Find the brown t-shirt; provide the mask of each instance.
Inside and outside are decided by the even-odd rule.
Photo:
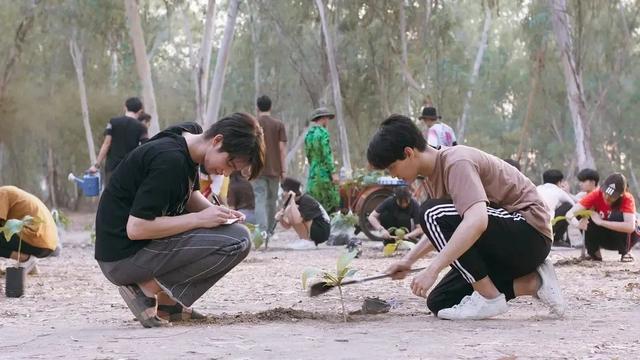
[[[454,147],[438,150],[434,171],[428,178],[426,182],[431,198],[446,198],[451,199],[459,214],[463,214],[473,205],[479,202],[493,203],[511,213],[516,212],[522,215],[529,224],[549,239],[553,238],[549,215],[546,210],[545,203],[539,195],[534,184],[514,167],[494,156],[474,148],[459,145]]]
[[[37,224],[26,226],[19,235],[23,241],[34,247],[55,250],[58,243],[58,237],[56,225],[50,212],[44,203],[33,195],[14,186],[2,186],[0,189],[0,219],[5,221],[11,219],[22,219],[24,216],[29,215],[39,220]]]
[[[257,119],[263,130],[265,145],[265,162],[264,167],[260,175],[263,176],[271,176],[278,177],[282,174],[283,164],[281,163],[280,150],[280,142],[287,142],[287,139],[284,124],[279,120],[267,115],[262,115]]]

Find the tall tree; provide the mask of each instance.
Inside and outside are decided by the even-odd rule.
[[[409,72],[408,53],[408,49],[406,31],[407,33],[406,24],[406,16],[405,12],[406,0],[398,0],[399,4],[399,16],[400,36],[402,52],[402,59],[403,67],[406,71],[403,71],[404,77],[406,96],[406,113],[407,115],[411,114],[411,105],[409,89]]]
[[[216,64],[210,89],[206,117],[204,123],[206,127],[216,122],[220,111],[225,74],[232,42],[235,30],[235,26],[239,5],[239,0],[229,0],[227,15],[227,20],[225,26],[223,37],[217,56]]]
[[[151,115],[151,125],[149,129],[150,137],[159,132],[159,121],[154,89],[150,66],[147,54],[143,30],[142,27],[137,0],[124,0],[125,6],[125,10],[129,27],[129,33],[136,61],[136,67],[143,89],[143,100],[145,112]]]
[[[32,28],[34,23],[36,6],[41,2],[39,1],[32,1],[27,7],[24,17],[15,31],[13,43],[6,55],[7,59],[5,62],[0,79],[0,102],[6,96],[8,85],[16,64],[23,51],[27,35]]]
[[[492,20],[491,15],[491,7],[485,4],[485,15],[483,29],[478,46],[478,48],[469,81],[469,86],[466,95],[461,117],[459,119],[457,129],[457,139],[460,143],[464,142],[464,139],[468,114],[470,107],[470,103],[473,93],[475,83],[478,77],[479,72],[483,59],[484,53],[488,44],[488,34]]]
[[[577,166],[580,168],[595,168],[595,163],[591,148],[590,132],[586,123],[587,117],[581,71],[574,58],[569,19],[567,12],[566,0],[549,0],[549,6],[551,11],[553,31],[555,35],[556,41],[562,64],[565,81],[566,93],[572,120],[575,138],[575,152],[577,160]]]
[[[85,81],[84,75],[83,54],[83,50],[78,46],[77,37],[77,29],[74,28],[69,43],[69,48],[75,70],[78,83],[78,88],[80,97],[83,125],[85,131],[85,135],[88,148],[88,152],[90,159],[90,164],[96,164],[96,154],[92,131],[90,123]]]
[[[198,55],[197,63],[194,70],[195,74],[196,98],[196,117],[201,124],[205,124],[205,116],[207,107],[208,83],[209,70],[213,46],[213,37],[215,10],[216,0],[209,0],[207,7],[207,10],[205,22],[204,33]]]
[[[349,143],[344,120],[344,115],[342,107],[342,97],[340,87],[340,83],[336,61],[335,50],[332,37],[329,30],[325,12],[324,4],[322,0],[315,0],[319,13],[326,46],[326,51],[327,59],[329,63],[329,67],[333,92],[334,105],[336,110],[337,125],[338,125],[340,136],[340,145],[343,165],[347,178],[352,177],[352,170],[349,149]]]

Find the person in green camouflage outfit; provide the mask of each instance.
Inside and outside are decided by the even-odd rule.
[[[339,208],[340,200],[337,185],[338,179],[333,161],[333,157],[330,142],[330,137],[327,127],[329,121],[336,116],[326,108],[318,108],[312,113],[311,120],[312,123],[305,137],[305,153],[310,165],[307,184],[307,192],[314,198],[330,213],[335,211]]]

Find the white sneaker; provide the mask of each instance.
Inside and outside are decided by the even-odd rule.
[[[18,267],[24,268],[26,273],[32,275],[38,275],[40,274],[39,269],[37,266],[38,259],[34,256],[32,255],[25,261],[20,263]]]
[[[566,307],[566,303],[563,297],[557,278],[553,265],[549,259],[546,259],[537,269],[537,271],[540,276],[542,284],[540,288],[537,292],[537,297],[544,303],[549,306],[552,313],[560,317],[564,314]]]
[[[314,242],[310,240],[301,239],[291,242],[288,247],[289,249],[298,250],[303,250],[316,249],[316,246]]]
[[[499,315],[508,311],[508,306],[504,294],[500,294],[496,299],[487,299],[475,291],[469,296],[465,296],[460,303],[450,308],[440,310],[437,315],[440,319],[457,320],[479,320],[488,318]]]

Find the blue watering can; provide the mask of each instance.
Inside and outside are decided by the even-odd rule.
[[[79,178],[70,173],[68,177],[69,181],[75,181],[82,190],[85,196],[90,197],[94,197],[99,196],[100,190],[100,178],[99,173],[88,173],[88,172],[84,174],[83,178]]]

